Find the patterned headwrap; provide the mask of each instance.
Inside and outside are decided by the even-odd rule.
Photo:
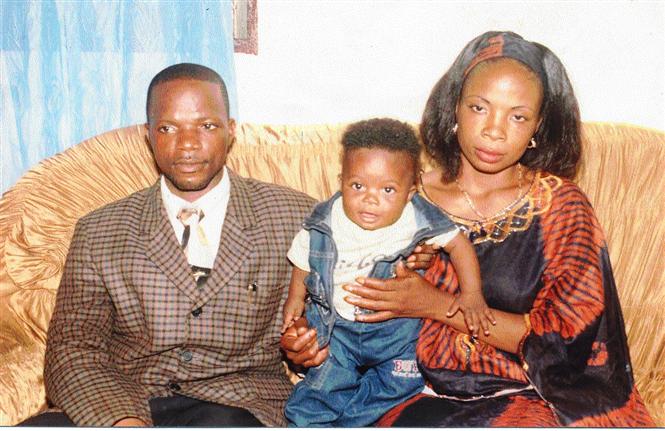
[[[525,40],[520,36],[511,32],[488,32],[483,40],[479,43],[477,52],[464,70],[465,78],[471,70],[481,62],[492,58],[507,57],[517,60],[524,64],[539,76],[543,87],[547,87],[547,78],[542,64],[543,54],[539,47],[533,43]]]

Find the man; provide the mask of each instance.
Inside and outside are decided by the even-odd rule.
[[[309,214],[315,201],[306,195],[286,188],[239,177],[225,167],[227,154],[235,139],[235,122],[230,117],[226,85],[216,72],[198,64],[179,64],[164,69],[153,78],[147,96],[148,139],[162,177],[153,186],[90,213],[77,222],[48,333],[45,370],[47,397],[65,413],[39,415],[24,423],[30,425],[157,426],[284,426],[283,405],[292,388],[283,370],[279,349],[280,310],[291,275],[286,252],[305,215]]]

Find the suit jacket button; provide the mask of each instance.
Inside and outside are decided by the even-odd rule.
[[[181,359],[186,362],[190,362],[192,360],[193,356],[192,352],[187,350],[185,350],[181,352]]]
[[[191,313],[191,314],[193,317],[197,317],[201,315],[202,311],[202,307],[201,307],[194,309]]]
[[[172,382],[168,384],[168,388],[172,391],[176,392],[181,390],[181,386],[179,384]]]

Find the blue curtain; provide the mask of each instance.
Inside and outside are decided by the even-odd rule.
[[[220,73],[227,84],[233,117],[237,109],[233,53],[232,0],[96,1],[66,1],[50,0],[28,1],[0,0],[1,23],[0,84],[2,95],[0,118],[0,192],[6,191],[26,171],[41,160],[94,135],[113,129],[145,121],[145,100],[148,83],[157,72],[170,64],[188,62],[204,64]]]

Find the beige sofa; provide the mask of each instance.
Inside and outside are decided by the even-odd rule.
[[[13,425],[46,407],[42,373],[46,332],[73,228],[77,218],[100,206],[152,184],[158,176],[140,125],[109,132],[86,141],[40,163],[5,193],[0,201],[0,389],[0,425]],[[584,157],[577,180],[594,205],[607,237],[624,314],[637,385],[658,425],[665,426],[665,223],[665,133],[626,125],[591,123],[584,125]],[[237,143],[231,152],[228,163],[239,174],[290,186],[320,199],[327,197],[336,189],[339,170],[339,141],[344,125],[264,126],[246,124],[239,127]]]

